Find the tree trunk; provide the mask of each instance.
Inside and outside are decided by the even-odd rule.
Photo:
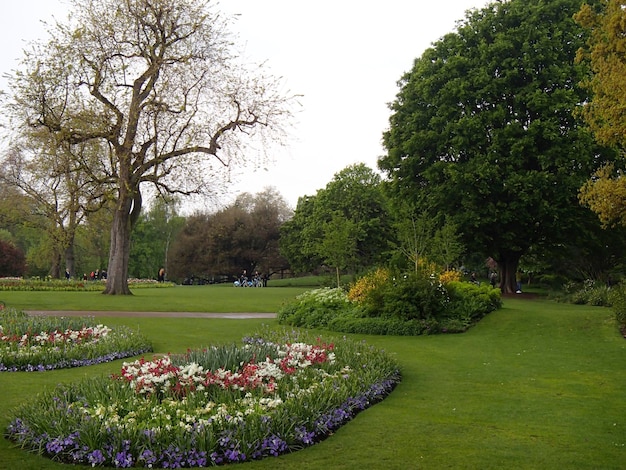
[[[52,264],[49,273],[50,277],[54,279],[59,279],[61,274],[61,256],[59,253],[55,253],[52,260]]]
[[[109,256],[109,262],[107,270],[107,279],[104,294],[115,295],[132,295],[128,285],[128,269],[130,249],[131,229],[132,229],[130,208],[131,204],[130,200],[125,202],[120,201],[114,213],[113,222],[111,230],[111,242]]]
[[[73,239],[69,246],[66,247],[65,252],[65,257],[66,269],[69,270],[71,278],[75,276],[75,261],[74,244]]]
[[[505,294],[515,293],[517,291],[516,274],[519,264],[521,254],[513,253],[515,254],[501,255],[498,264],[500,268],[500,290]]]

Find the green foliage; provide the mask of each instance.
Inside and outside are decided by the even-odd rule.
[[[517,262],[533,245],[544,245],[549,252],[580,238],[580,222],[593,216],[578,204],[578,190],[594,169],[615,155],[598,148],[591,135],[572,111],[589,99],[589,93],[578,85],[590,70],[574,61],[577,49],[585,43],[585,33],[571,17],[581,6],[581,0],[512,0],[492,2],[483,9],[470,11],[454,33],[447,34],[415,60],[412,70],[402,77],[396,101],[391,106],[390,126],[383,139],[388,154],[378,160],[380,169],[387,174],[393,198],[412,203],[417,214],[425,211],[434,219],[444,213],[462,233],[462,242],[470,253],[480,253],[483,259],[490,256],[498,262],[505,292],[514,289]]]
[[[387,200],[382,191],[380,176],[362,163],[348,167],[336,174],[324,189],[318,190],[315,196],[300,197],[293,218],[281,227],[281,251],[296,272],[311,271],[320,267],[325,261],[329,261],[332,267],[347,268],[353,272],[374,265],[384,258],[392,237],[390,216],[387,206]]]
[[[285,324],[308,328],[325,327],[335,317],[343,314],[353,308],[343,290],[339,288],[322,288],[311,290],[299,295],[291,302],[282,307],[278,312],[278,319],[280,323]]]
[[[449,303],[446,316],[452,318],[456,317],[461,318],[466,318],[472,323],[480,319],[489,313],[498,309],[502,306],[501,294],[499,289],[495,289],[486,283],[479,285],[471,283],[455,281],[445,285],[449,295]]]
[[[446,289],[437,280],[421,273],[410,273],[389,278],[387,283],[372,291],[370,297],[376,297],[376,302],[368,302],[367,309],[367,316],[378,316],[386,318],[393,318],[406,321],[415,320],[430,320],[442,317],[448,303],[448,295]]]
[[[617,285],[610,288],[609,295],[609,302],[614,313],[617,321],[619,325],[623,327],[626,326],[626,283],[621,283]]]
[[[610,306],[610,288],[605,285],[596,283],[595,281],[588,279],[581,284],[578,289],[572,289],[571,297],[571,302],[575,304],[599,306]]]
[[[319,289],[305,293],[281,308],[278,317],[280,323],[304,327],[328,328],[334,331],[369,334],[414,335],[426,334],[462,332],[491,312],[501,307],[500,291],[486,284],[481,286],[463,282],[451,282],[444,285],[423,271],[404,275],[393,275],[385,270],[377,270],[356,282],[349,296],[339,289]]]
[[[310,223],[315,206],[316,196],[303,196],[298,199],[297,206],[292,218],[286,221],[280,228],[280,252],[288,261],[292,272],[301,273],[313,272],[323,264],[323,260],[317,251],[315,241],[317,237],[315,227]]]
[[[340,288],[340,274],[347,268],[355,265],[355,261],[358,259],[356,241],[358,237],[357,229],[357,225],[353,222],[344,218],[342,214],[337,212],[333,214],[329,220],[324,222],[322,228],[322,237],[318,247],[318,252],[326,264],[335,268],[336,274],[336,286]]]
[[[129,277],[136,278],[153,279],[157,277],[158,270],[163,267],[168,271],[167,261],[170,247],[185,222],[184,218],[177,215],[175,202],[157,199],[154,204],[147,213],[142,213],[134,226],[133,231],[129,261]]]
[[[291,211],[282,197],[274,190],[270,188],[253,196],[246,193],[240,195],[234,203],[215,213],[198,213],[188,218],[173,245],[170,258],[169,277],[180,282],[192,276],[208,279],[225,275],[235,279],[246,269],[249,278],[256,271],[267,274],[283,269],[287,264],[279,252],[280,227],[290,215]]]
[[[585,2],[574,18],[580,24],[590,33],[586,49],[581,48],[577,56],[577,60],[588,60],[593,73],[584,84],[594,93],[590,103],[582,109],[582,113],[599,141],[609,145],[616,145],[623,148],[626,143],[626,120],[623,112],[626,102],[623,91],[626,84],[626,61],[624,54],[626,47],[626,38],[624,34],[626,19],[626,13],[623,0],[603,0],[600,4],[600,8],[594,8],[594,2]]]
[[[381,335],[414,336],[440,332],[435,321],[427,321],[411,320],[407,321],[398,319],[377,317],[361,318],[346,316],[340,316],[332,319],[328,324],[328,328],[334,331],[358,334]]]

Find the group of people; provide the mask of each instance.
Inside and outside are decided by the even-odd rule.
[[[234,287],[266,287],[268,278],[266,275],[262,275],[257,270],[252,277],[248,279],[247,271],[245,269],[239,277],[234,283]]]
[[[89,276],[89,280],[106,280],[107,278],[107,272],[106,270],[102,270],[96,269],[96,270],[91,272]],[[85,273],[83,276],[83,280],[87,280],[87,276]]]

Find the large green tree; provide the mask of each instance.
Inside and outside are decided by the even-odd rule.
[[[349,268],[352,272],[375,265],[384,260],[389,250],[392,237],[391,219],[382,187],[380,176],[364,164],[360,163],[349,166],[337,173],[325,188],[318,190],[315,196],[300,198],[293,218],[283,226],[281,237],[281,249],[295,270],[313,270],[325,262],[330,262],[335,269],[339,260],[342,268]],[[331,234],[332,226],[337,229],[339,233]],[[327,240],[328,236],[332,236],[332,240]],[[351,239],[349,244],[347,238]]]
[[[582,113],[586,121],[591,127],[597,140],[602,143],[617,147],[625,158],[626,144],[626,3],[622,0],[601,0],[595,8],[588,4],[583,5],[575,18],[590,34],[587,46],[579,50],[578,60],[590,64],[592,74],[585,84],[593,93],[593,98],[582,107]],[[604,225],[620,224],[626,227],[626,180],[623,169],[609,165],[600,169],[581,189],[581,201],[592,209],[597,214]]]
[[[282,225],[280,231],[280,253],[288,260],[290,268],[293,272],[300,273],[314,272],[322,265],[324,261],[317,248],[317,241],[319,237],[318,227],[311,223],[317,197],[308,195],[299,198],[293,216]]]
[[[159,192],[187,194],[214,189],[219,166],[243,161],[235,158],[249,139],[281,138],[285,119],[290,117],[291,99],[280,90],[280,81],[263,75],[262,68],[245,66],[238,57],[228,19],[203,0],[71,0],[70,18],[52,25],[48,41],[36,44],[26,53],[20,69],[10,80],[13,98],[7,109],[17,131],[34,127],[47,131],[66,146],[98,143],[103,150],[95,168],[87,168],[100,185],[113,187],[114,205],[106,294],[130,294],[127,283],[131,233],[142,207],[142,186],[153,185]]]
[[[427,211],[434,218],[449,217],[458,229],[469,252],[494,257],[501,271],[501,287],[505,293],[515,291],[515,275],[520,259],[533,245],[556,246],[577,236],[576,227],[580,218],[589,218],[589,212],[577,203],[577,189],[602,160],[588,129],[580,124],[574,114],[575,108],[589,99],[588,92],[578,85],[587,73],[586,66],[574,62],[577,49],[585,42],[584,32],[571,17],[580,8],[581,0],[512,0],[494,2],[482,9],[469,12],[456,31],[443,37],[414,62],[413,69],[401,78],[400,91],[391,106],[390,128],[383,136],[387,154],[379,160],[379,168],[388,174],[395,197],[413,201],[420,210]]]
[[[129,273],[130,277],[147,278],[156,278],[158,271],[162,268],[169,273],[169,251],[174,239],[185,223],[184,217],[178,215],[176,202],[172,200],[166,200],[158,197],[151,206],[149,211],[141,215],[134,230],[129,261]]]
[[[211,214],[199,213],[189,217],[173,243],[169,265],[169,271],[172,277],[178,279],[194,277],[211,279],[224,276],[235,278],[245,270],[249,278],[256,270],[267,276],[287,268],[287,262],[279,253],[278,243],[280,236],[280,227],[291,214],[291,210],[280,194],[273,188],[267,188],[256,195],[246,193],[242,194],[231,204],[223,209]]]

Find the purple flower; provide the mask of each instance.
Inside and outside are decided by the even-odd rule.
[[[98,449],[93,451],[87,455],[87,462],[93,466],[101,465],[105,462],[105,458],[101,450]]]

